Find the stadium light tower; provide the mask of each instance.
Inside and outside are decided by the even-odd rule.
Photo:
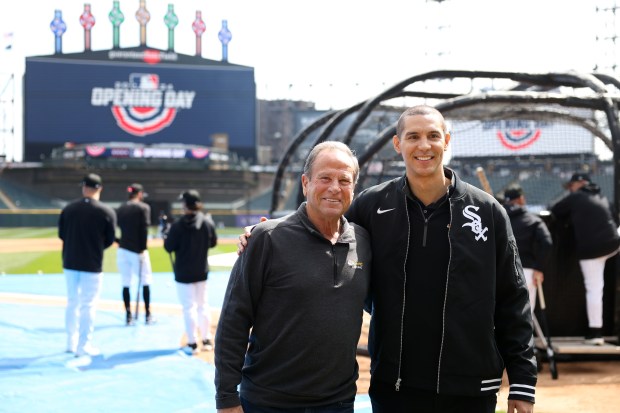
[[[15,139],[14,120],[15,92],[15,75],[11,73],[9,74],[0,74],[0,162],[15,157],[11,150]]]
[[[446,58],[451,55],[450,44],[450,35],[452,31],[452,26],[448,18],[449,14],[443,5],[448,0],[425,0],[428,5],[427,9],[430,17],[428,20],[436,23],[425,26],[426,31],[430,34],[434,41],[425,43],[427,48],[424,53],[430,60],[435,69],[439,66],[445,65]]]
[[[618,46],[617,42],[618,38],[618,16],[617,12],[620,8],[617,4],[616,0],[613,0],[609,6],[605,7],[596,7],[596,12],[599,17],[598,32],[596,40],[599,51],[596,55],[599,57],[593,69],[596,72],[600,72],[612,75],[617,75],[617,55],[616,51]]]

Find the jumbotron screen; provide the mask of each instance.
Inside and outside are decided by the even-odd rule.
[[[68,142],[77,144],[100,142],[131,142],[145,144],[172,143],[211,146],[213,136],[228,136],[228,149],[252,160],[255,156],[256,128],[256,91],[253,68],[188,56],[177,61],[163,60],[157,63],[142,61],[115,61],[105,52],[26,58],[25,84],[25,160],[36,161],[49,157],[51,150]]]

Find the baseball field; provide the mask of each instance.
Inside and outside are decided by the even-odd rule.
[[[540,374],[535,411],[539,413],[555,413],[570,411],[601,413],[616,413],[620,404],[620,357],[601,360],[583,360],[563,359],[558,362],[559,380],[552,380],[546,364]],[[42,274],[60,274],[62,270],[60,256],[61,244],[57,237],[55,228],[24,228],[14,229],[0,229],[0,273],[13,280],[21,274],[24,278]],[[65,298],[30,294],[12,294],[0,288],[0,305],[4,308],[27,306],[50,306],[60,312]],[[163,249],[161,239],[153,238],[148,242],[154,273],[170,273],[171,269],[168,255]],[[219,245],[210,251],[210,256],[233,253],[236,249],[237,235],[241,232],[240,228],[218,229]],[[8,380],[13,371],[14,359],[2,350],[10,347],[11,343],[6,343],[13,335],[3,338],[5,346],[0,346],[0,381]],[[180,309],[173,304],[153,303],[154,309],[165,319],[169,316],[178,326],[182,323]],[[358,391],[361,397],[366,397],[369,381],[369,358],[359,355],[360,373]],[[104,273],[117,273],[115,245],[105,252]],[[99,305],[100,310],[119,314],[120,300],[104,300]],[[504,412],[507,388],[504,384],[498,398],[498,412]],[[10,406],[11,396],[0,389],[0,406]],[[213,366],[213,352],[205,352],[196,357]],[[360,344],[366,345],[369,320],[366,316]],[[213,313],[213,330],[216,325],[220,309],[214,306]],[[213,288],[225,288],[226,276],[218,285],[215,279]],[[231,263],[213,269],[217,271],[229,271]],[[63,343],[46,343],[51,347],[60,347]],[[184,337],[180,335],[174,341],[183,344]],[[62,319],[55,328],[62,332]],[[355,411],[368,412],[367,402],[366,406]],[[27,368],[20,368],[21,374],[26,374]],[[30,329],[27,325],[18,329]],[[4,277],[0,277],[0,286],[3,282]],[[99,334],[96,326],[95,337]],[[112,380],[119,380],[113,376]]]
[[[62,264],[59,252],[62,248],[62,242],[57,236],[57,228],[0,228],[0,274],[53,274],[62,272]],[[163,240],[156,237],[156,229],[151,229],[152,237],[148,243],[153,272],[167,272],[171,271],[170,259],[167,253],[163,248]],[[209,255],[214,255],[236,251],[236,236],[241,233],[241,228],[226,228],[218,230],[218,245],[209,251]],[[104,272],[117,272],[116,259],[116,253],[117,245],[115,244],[104,252]]]

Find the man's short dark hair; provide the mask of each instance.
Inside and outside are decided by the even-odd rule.
[[[448,133],[447,126],[444,118],[442,113],[434,107],[427,105],[418,105],[406,109],[400,116],[398,120],[396,130],[396,134],[398,137],[400,139],[405,127],[405,120],[407,117],[419,115],[427,115],[436,114],[440,116],[441,120],[441,125],[444,133]]]

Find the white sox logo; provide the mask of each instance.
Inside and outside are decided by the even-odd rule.
[[[476,242],[481,238],[486,242],[487,238],[484,234],[488,231],[488,227],[482,227],[481,218],[479,215],[471,211],[472,209],[476,211],[480,208],[473,205],[469,205],[463,209],[463,216],[472,221],[471,222],[463,224],[463,227],[470,226],[473,233],[476,234]]]

